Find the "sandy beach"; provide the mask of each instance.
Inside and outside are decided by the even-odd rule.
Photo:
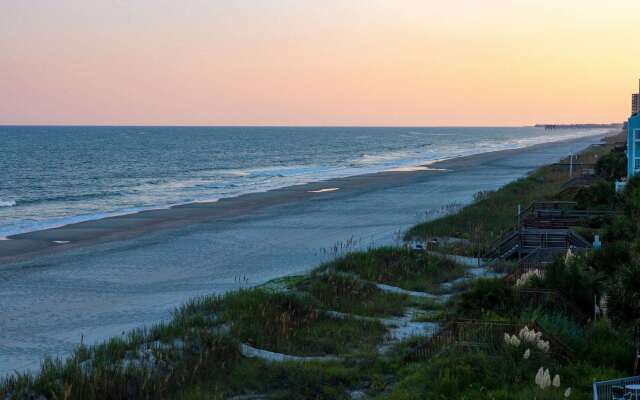
[[[208,223],[214,221],[226,221],[258,213],[270,207],[291,205],[318,200],[335,200],[365,192],[419,183],[436,174],[452,171],[458,171],[480,165],[485,165],[498,160],[536,150],[540,151],[557,147],[558,143],[547,143],[520,149],[496,151],[437,162],[426,166],[405,167],[378,173],[361,175],[283,188],[266,192],[248,194],[233,198],[225,198],[215,202],[200,202],[174,206],[169,208],[144,211],[118,216],[65,225],[60,227],[13,235],[0,241],[0,265],[31,259],[35,257],[112,241],[118,241],[168,229],[179,229],[194,223]],[[589,142],[597,141],[597,138],[590,138]],[[574,140],[570,142],[580,142],[583,140]]]
[[[400,231],[449,204],[469,202],[477,191],[494,189],[522,176],[536,167],[547,164],[599,142],[599,136],[452,159],[413,170],[383,172],[296,186],[209,203],[197,203],[74,224],[52,229],[16,235],[0,242],[0,293],[3,326],[0,332],[0,374],[36,368],[43,356],[64,356],[84,338],[85,343],[92,343],[134,327],[166,319],[173,308],[194,296],[222,292],[243,286],[259,284],[275,277],[303,272],[330,257],[333,244],[352,240],[358,246],[391,243]]]

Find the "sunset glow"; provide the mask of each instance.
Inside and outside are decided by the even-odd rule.
[[[640,70],[639,24],[640,4],[636,1],[601,2],[590,0],[541,1],[527,0],[500,1],[360,0],[304,1],[300,0],[180,1],[158,0],[108,1],[66,0],[3,0],[0,5],[0,124],[309,125],[518,125],[538,123],[619,122],[628,116],[630,95],[636,88]]]

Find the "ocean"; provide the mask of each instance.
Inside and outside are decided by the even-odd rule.
[[[491,151],[524,147],[536,144],[602,134],[603,130],[546,130],[539,128],[413,128],[235,127],[96,127],[0,126],[0,237],[110,216],[192,202],[211,201],[298,184],[381,171]]]
[[[300,197],[296,190],[280,194],[288,200],[275,205],[245,209],[228,217],[194,221],[140,235],[41,254],[16,262],[0,263],[0,376],[17,371],[36,371],[44,357],[65,357],[82,341],[91,345],[131,329],[167,320],[175,308],[192,298],[258,285],[280,276],[302,274],[332,258],[337,245],[349,243],[360,248],[398,243],[399,233],[439,211],[470,202],[478,191],[494,190],[538,168],[601,141],[597,131],[546,131],[537,129],[415,128],[303,128],[4,128],[0,129],[0,196],[7,206],[1,208],[0,224],[7,233],[148,208],[163,207],[173,203],[208,200],[328,177],[372,172],[470,153],[513,147],[577,136],[583,138],[469,159],[456,165],[455,160],[436,173],[393,174],[375,179],[342,180],[339,192]],[[243,200],[220,205],[232,209]]]

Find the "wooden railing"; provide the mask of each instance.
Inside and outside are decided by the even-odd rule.
[[[499,258],[505,253],[510,251],[514,240],[513,237],[526,228],[536,228],[550,230],[563,229],[567,229],[572,226],[578,225],[587,220],[594,217],[615,215],[617,212],[613,210],[576,210],[577,202],[555,201],[538,201],[532,203],[525,209],[521,211],[517,221],[513,226],[502,233],[499,238],[488,247],[485,257],[490,259]],[[590,245],[583,239],[578,237],[578,239],[570,237],[570,241],[575,240],[581,244],[576,247],[582,247]]]
[[[640,325],[636,325],[634,329],[634,340],[636,355],[634,362],[634,374],[636,374],[640,373]]]
[[[590,243],[570,229],[547,229],[523,228],[519,230],[511,232],[508,236],[504,237],[485,257],[491,260],[503,259],[507,258],[517,252],[521,255],[526,255],[539,249],[567,249],[573,247],[582,249],[591,247]]]

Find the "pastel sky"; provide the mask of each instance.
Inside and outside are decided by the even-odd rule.
[[[637,89],[640,72],[640,2],[636,0],[449,0],[110,0],[0,0],[0,124],[168,124],[185,125],[518,125],[547,122],[619,122],[630,113],[630,94]]]

